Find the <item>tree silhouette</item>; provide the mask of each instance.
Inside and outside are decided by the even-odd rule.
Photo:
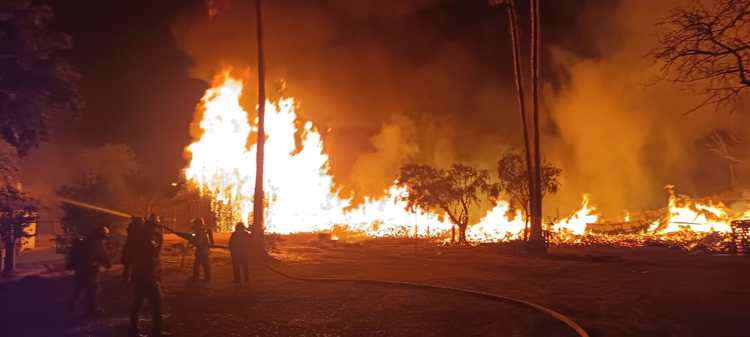
[[[79,74],[61,54],[71,48],[71,37],[67,34],[50,30],[48,25],[53,16],[52,6],[43,5],[32,5],[30,1],[10,1],[9,4],[0,5],[0,81],[0,137],[17,150],[19,155],[23,156],[33,147],[47,138],[49,131],[49,118],[56,114],[74,112],[83,106],[75,84]]]
[[[688,5],[673,9],[668,16],[657,24],[661,29],[657,47],[651,51],[651,55],[662,64],[662,73],[664,78],[682,85],[703,95],[705,99],[690,112],[712,104],[716,109],[723,108],[734,109],[740,96],[750,85],[750,11],[750,0],[718,0],[707,7],[704,2],[693,1]]]
[[[29,225],[35,216],[37,202],[11,186],[16,172],[15,162],[18,156],[25,156],[30,149],[47,139],[49,132],[49,121],[52,116],[75,112],[83,106],[75,82],[79,75],[63,56],[63,52],[71,48],[71,36],[50,29],[49,24],[54,14],[51,6],[34,4],[30,1],[10,1],[0,3],[0,179],[0,234],[5,247],[5,273],[11,273],[14,265],[15,243],[23,235],[23,229]]]
[[[441,215],[447,216],[450,221],[459,228],[458,243],[466,243],[466,230],[469,224],[469,217],[472,208],[479,205],[483,194],[494,198],[498,193],[498,186],[490,183],[488,172],[484,170],[479,170],[465,165],[455,164],[449,169],[440,169],[425,165],[410,164],[402,167],[398,180],[398,184],[406,187],[408,194],[403,198],[407,203],[407,210],[413,211],[417,208]],[[452,236],[452,242],[455,241],[455,232]]]
[[[512,206],[521,208],[524,213],[527,227],[528,227],[530,211],[529,207],[530,191],[528,180],[529,175],[526,167],[520,154],[515,152],[506,152],[498,162],[497,172],[499,180],[499,185],[502,191],[510,197]],[[559,190],[560,184],[558,179],[562,171],[560,168],[556,167],[549,163],[543,163],[541,173],[541,195],[542,199],[545,195],[555,193]],[[524,238],[528,238],[528,228],[524,232]]]
[[[136,188],[140,167],[132,150],[127,145],[119,144],[105,144],[105,145],[85,150],[80,153],[76,160],[80,166],[73,180],[58,189],[57,194],[63,197],[82,202],[105,206],[115,206],[119,209],[134,212],[141,212],[133,196],[137,195]],[[95,226],[104,225],[112,226],[124,224],[121,218],[66,203],[61,206],[64,214],[61,220],[62,227],[67,233],[83,235],[90,232]],[[138,188],[138,192],[142,193],[142,189]]]
[[[36,220],[37,201],[32,199],[15,188],[6,185],[0,188],[0,241],[4,247],[3,270],[3,276],[8,276],[12,275],[15,265],[15,248],[18,240],[29,235],[24,230]]]

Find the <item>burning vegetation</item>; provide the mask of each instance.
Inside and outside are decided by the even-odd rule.
[[[504,183],[492,183],[487,172],[458,164],[446,171],[425,165],[406,165],[382,198],[364,197],[362,203],[355,203],[353,198],[342,196],[329,171],[329,156],[325,151],[320,133],[312,122],[299,123],[296,111],[298,105],[292,97],[266,102],[267,153],[265,182],[267,230],[273,233],[320,232],[336,232],[338,236],[349,235],[418,237],[439,240],[455,239],[457,227],[459,234],[458,240],[472,243],[499,242],[524,238],[528,232],[527,211],[515,206],[523,203],[512,199],[523,199],[523,188],[513,188],[507,173],[520,157],[508,156],[499,162],[499,177]],[[255,144],[257,117],[254,121],[241,102],[245,82],[227,70],[219,74],[198,105],[193,136],[195,140],[187,149],[191,159],[185,175],[190,184],[209,200],[221,229],[228,231],[237,221],[252,222]],[[729,246],[732,221],[750,216],[750,209],[731,209],[719,200],[700,200],[677,194],[672,186],[667,186],[669,197],[665,209],[634,214],[623,210],[623,219],[604,219],[587,195],[583,196],[580,208],[560,217],[546,219],[545,230],[548,241],[561,244],[585,244],[604,243],[614,245],[637,246],[654,244],[725,251]],[[545,170],[546,191],[553,194],[560,187],[557,181],[559,170],[550,165]],[[476,204],[491,203],[491,207],[476,219],[470,219]]]

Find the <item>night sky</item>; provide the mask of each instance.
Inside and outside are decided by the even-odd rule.
[[[155,182],[171,181],[183,166],[182,149],[190,141],[187,129],[196,103],[206,86],[204,82],[189,78],[187,70],[190,61],[186,54],[176,48],[170,29],[170,21],[177,11],[182,9],[188,1],[158,1],[158,6],[150,2],[82,1],[69,1],[56,5],[56,24],[59,29],[73,35],[74,44],[70,58],[83,74],[80,88],[87,105],[76,120],[60,125],[61,137],[76,143],[91,145],[107,143],[122,143],[130,145],[135,151],[148,176]]]

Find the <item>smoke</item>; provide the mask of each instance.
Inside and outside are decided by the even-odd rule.
[[[556,49],[551,60],[567,80],[550,101],[551,120],[557,132],[547,138],[546,152],[552,161],[561,164],[564,171],[563,193],[557,200],[562,207],[580,202],[579,193],[590,193],[593,201],[609,215],[616,215],[624,209],[636,210],[664,206],[666,194],[662,189],[666,184],[676,184],[679,191],[701,194],[714,193],[727,189],[726,163],[714,156],[707,155],[701,141],[715,130],[729,128],[741,122],[743,116],[713,111],[710,107],[685,115],[688,111],[701,103],[701,98],[673,84],[655,81],[659,76],[659,65],[646,55],[656,44],[657,28],[653,25],[675,7],[688,1],[665,1],[644,3],[637,1],[621,1],[613,18],[616,29],[614,34],[598,35],[595,40],[601,51],[600,58],[580,58],[563,49]],[[585,30],[596,31],[597,20],[584,20]],[[582,18],[604,18],[597,10],[582,14]],[[721,172],[713,175],[704,174],[708,171]]]
[[[461,16],[441,18],[431,12],[449,12],[456,2],[415,0],[411,1],[337,1],[317,2],[281,1],[265,2],[264,15],[269,94],[277,95],[275,82],[282,80],[288,85],[284,94],[295,97],[301,104],[300,119],[313,121],[323,133],[325,150],[330,154],[331,171],[338,185],[358,198],[382,194],[393,181],[402,165],[412,161],[438,164],[444,166],[460,161],[490,168],[501,152],[499,144],[507,144],[509,139],[520,139],[512,89],[505,77],[510,69],[510,54],[497,50],[482,50],[488,40],[494,45],[509,45],[501,11],[488,10],[484,3],[468,8],[482,16],[480,21]],[[228,9],[211,18],[200,8],[184,12],[175,19],[173,29],[178,45],[190,55],[194,62],[190,70],[192,76],[209,82],[214,75],[229,65],[236,69],[248,68],[254,73],[256,59],[254,2],[233,1]],[[249,81],[247,105],[251,108],[255,98],[256,83]],[[486,56],[498,60],[486,64]]]
[[[336,184],[358,198],[383,194],[405,162],[415,162],[446,166],[458,161],[494,171],[497,160],[507,148],[521,148],[521,133],[512,78],[510,45],[504,13],[482,1],[473,2],[442,0],[376,1],[305,1],[279,0],[264,2],[265,41],[270,95],[279,95],[272,83],[282,80],[289,84],[284,93],[300,101],[299,118],[313,121],[322,133]],[[566,212],[580,205],[581,193],[590,193],[592,202],[608,215],[619,216],[623,209],[637,210],[665,205],[664,184],[676,184],[680,192],[713,193],[727,188],[725,163],[706,152],[703,142],[714,130],[738,125],[744,117],[700,110],[684,116],[700,99],[668,83],[653,83],[659,67],[645,55],[655,44],[654,24],[681,1],[570,1],[555,1],[555,8],[543,7],[544,78],[543,141],[545,158],[564,169],[561,193],[548,199],[547,210]],[[254,71],[256,62],[255,9],[253,1],[236,1],[210,19],[203,5],[179,13],[172,25],[177,45],[192,57],[191,76],[208,82],[226,66]],[[249,83],[247,102],[253,102],[256,83]],[[522,27],[522,38],[528,38],[528,27]],[[522,7],[521,22],[528,22]]]
[[[62,214],[60,200],[58,193],[62,187],[82,189],[95,181],[101,183],[104,187],[101,195],[87,195],[86,198],[95,198],[90,201],[116,208],[134,210],[136,199],[144,193],[148,193],[148,189],[133,184],[137,182],[140,166],[131,147],[123,144],[106,144],[99,146],[87,146],[58,140],[54,142],[45,143],[20,160],[20,173],[19,180],[22,184],[23,191],[40,201],[46,217],[59,218]]]
[[[392,185],[400,170],[401,164],[412,160],[419,151],[419,147],[414,138],[416,132],[414,122],[403,117],[391,122],[385,123],[379,133],[370,139],[370,143],[374,146],[374,151],[359,155],[353,164],[351,175],[348,180],[356,183],[351,187],[354,192],[359,191],[382,191],[379,193],[369,193],[370,197],[378,198],[384,195],[387,187]],[[363,198],[362,193],[352,193],[356,197]]]

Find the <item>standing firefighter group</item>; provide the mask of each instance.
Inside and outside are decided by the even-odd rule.
[[[141,336],[138,327],[139,315],[145,301],[150,303],[152,322],[150,336],[167,336],[162,330],[161,256],[161,251],[163,244],[163,231],[166,227],[161,225],[158,216],[152,214],[146,219],[133,217],[127,228],[127,236],[122,251],[123,281],[133,283],[133,296],[130,314],[129,336]],[[109,269],[111,264],[104,244],[110,232],[106,227],[99,227],[84,238],[73,242],[67,260],[67,266],[75,272],[73,297],[70,302],[70,310],[73,311],[80,296],[84,294],[86,308],[90,316],[99,316],[103,314],[98,303],[97,296],[99,285],[99,272],[102,267]],[[211,278],[210,249],[214,238],[202,219],[194,219],[192,223],[192,232],[179,232],[166,228],[171,232],[190,242],[195,248],[195,255],[192,281],[199,281],[202,270],[203,282],[210,282]],[[246,283],[250,280],[248,274],[250,255],[250,235],[243,223],[238,223],[230,238],[229,245],[232,258],[235,283]]]

